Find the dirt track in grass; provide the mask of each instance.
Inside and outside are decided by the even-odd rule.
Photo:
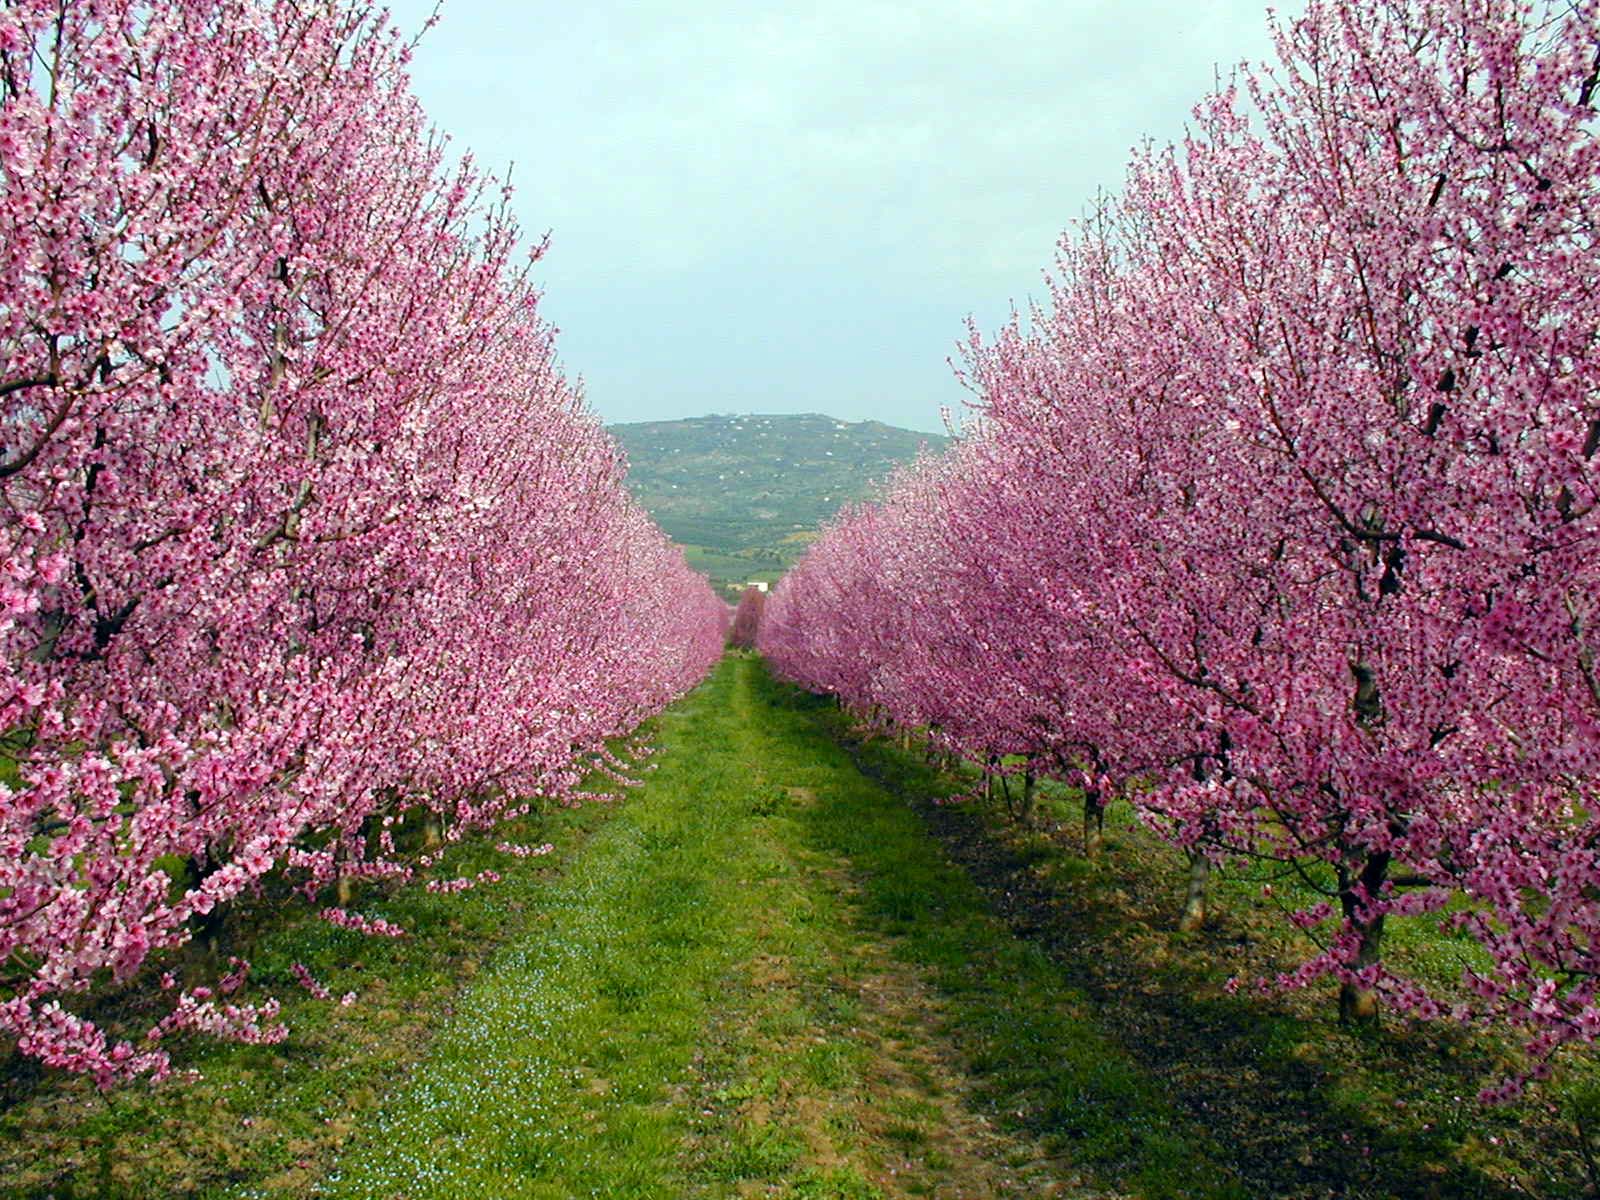
[[[811,707],[787,705],[757,659],[733,655],[709,682],[663,718],[656,767],[544,898],[548,919],[491,958],[461,995],[423,1060],[320,1183],[318,1194],[345,1197],[789,1196],[826,1198],[1111,1196],[987,1094],[972,1067],[976,1042],[937,982],[938,966],[917,962],[917,940],[881,920],[882,890],[912,878],[926,900],[950,909],[957,940],[937,946],[942,959],[982,965],[1010,940],[973,891],[943,894],[961,883],[905,805],[858,773]]]

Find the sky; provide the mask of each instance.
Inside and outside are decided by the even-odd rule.
[[[515,209],[530,235],[551,234],[551,249],[537,271],[566,372],[582,378],[590,405],[608,422],[669,419],[715,412],[813,412],[937,432],[967,398],[949,366],[969,316],[990,331],[1039,293],[1059,235],[1103,191],[1118,191],[1131,150],[1144,139],[1175,141],[1218,71],[1270,54],[1264,0],[928,0],[922,4],[850,0],[757,4],[445,0],[440,23],[421,40],[412,69],[415,91],[454,147],[496,171],[514,165]],[[433,0],[392,0],[393,19],[408,32],[423,27]]]

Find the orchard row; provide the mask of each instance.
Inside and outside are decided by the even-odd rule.
[[[1502,1098],[1545,1071],[1558,1047],[1600,1034],[1600,311],[1600,7],[1426,0],[1313,0],[1303,18],[1277,25],[1278,66],[1242,74],[1199,105],[1183,144],[1137,154],[1124,187],[1062,239],[1047,301],[988,340],[973,334],[964,362],[978,412],[964,440],[898,475],[879,502],[847,510],[779,586],[767,607],[759,646],[782,674],[999,771],[1081,785],[1090,819],[1115,794],[1191,857],[1190,922],[1202,918],[1206,875],[1213,865],[1274,859],[1323,897],[1288,917],[1311,935],[1303,961],[1268,986],[1339,982],[1343,1017],[1368,1018],[1378,1007],[1513,1029],[1524,1039],[1527,1069],[1485,1091]],[[1464,942],[1464,986],[1439,992],[1385,961],[1383,925],[1399,917],[1435,920]]]
[[[314,896],[434,870],[437,844],[525,811],[529,796],[568,797],[614,739],[700,678],[721,651],[728,611],[621,488],[622,458],[558,368],[503,183],[449,157],[407,88],[407,44],[367,7],[340,0],[192,0],[179,4],[19,0],[0,8],[0,610],[0,1033],[43,1062],[111,1081],[169,1068],[161,1039],[180,1029],[265,1041],[283,1036],[273,1003],[244,1003],[241,962],[212,986],[167,985],[165,1015],[135,1041],[110,1039],[83,1011],[108,985],[159,988],[158,959],[271,874]],[[327,918],[379,934],[401,932],[336,902]]]

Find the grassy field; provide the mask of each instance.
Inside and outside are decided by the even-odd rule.
[[[1234,995],[1228,981],[1268,978],[1296,963],[1311,947],[1282,915],[1317,898],[1277,866],[1214,875],[1210,919],[1199,933],[1177,933],[1187,868],[1183,858],[1118,804],[1108,812],[1104,847],[1092,861],[1082,856],[1081,800],[1074,790],[1044,785],[1034,825],[1022,828],[995,799],[983,799],[972,768],[954,777],[929,770],[922,755],[852,730],[835,716],[835,730],[862,771],[899,794],[922,815],[925,827],[1016,935],[1044,952],[1089,1005],[1099,1033],[1125,1048],[1143,1072],[1163,1080],[1183,1118],[1218,1132],[1222,1167],[1254,1197],[1593,1197],[1573,1116],[1581,1111],[1595,1128],[1600,1072],[1592,1054],[1569,1058],[1556,1078],[1513,1105],[1485,1108],[1474,1094],[1513,1067],[1515,1046],[1486,1032],[1387,1018],[1374,1029],[1339,1024],[1332,985],[1262,996],[1249,986]],[[1449,996],[1477,947],[1439,929],[1437,919],[1390,920],[1385,953],[1398,968]],[[941,794],[975,798],[937,806],[926,799]]]
[[[1083,1022],[1045,957],[1010,936],[922,830],[915,814],[854,768],[811,701],[774,687],[756,660],[730,657],[711,683],[663,719],[664,754],[647,790],[601,831],[548,902],[541,934],[496,957],[467,991],[427,1060],[326,1178],[323,1195],[346,1196],[680,1197],[754,1194],[842,1198],[900,1195],[1070,1195],[1086,1186],[1076,1164],[1087,1159],[1138,1182],[1148,1195],[1203,1195],[1186,1183],[1210,1174],[1203,1146],[1174,1131],[1159,1088]],[[1025,1098],[1048,1078],[1048,1104],[1082,1107],[1081,1125],[1069,1140],[1038,1138],[1008,1105]]]
[[[795,553],[783,554],[776,550],[770,553],[744,552],[733,554],[699,545],[690,544],[684,546],[686,559],[690,567],[708,576],[715,587],[726,591],[737,592],[750,582],[758,580],[773,584],[780,578],[783,572],[798,556],[798,546]]]
[[[504,827],[492,839],[461,844],[449,852],[444,874],[471,874],[490,866],[504,875],[502,884],[452,896],[433,895],[418,887],[356,898],[359,911],[403,924],[410,935],[401,940],[362,936],[320,921],[304,903],[266,903],[233,915],[228,948],[250,959],[256,993],[281,997],[292,1036],[276,1046],[244,1046],[203,1039],[173,1043],[176,1075],[160,1085],[133,1085],[102,1096],[82,1080],[44,1073],[14,1054],[0,1067],[0,1196],[40,1198],[214,1196],[247,1181],[256,1194],[304,1196],[335,1155],[431,1045],[437,1024],[495,948],[527,935],[543,920],[544,896],[594,833],[616,814],[613,805],[554,810]],[[296,984],[291,969],[298,961],[337,996],[355,990],[357,1002],[348,1007],[314,999]],[[557,845],[551,856],[520,860],[492,851],[498,839]],[[140,1017],[135,994],[95,1012],[109,1026]],[[214,979],[218,966],[197,961],[188,965]]]
[[[558,856],[497,864],[505,883],[444,900],[413,889],[361,906],[405,922],[413,935],[401,943],[359,938],[303,917],[258,914],[252,958],[282,993],[293,961],[361,997],[351,1008],[295,999],[291,1041],[278,1047],[190,1046],[183,1059],[205,1076],[98,1098],[88,1088],[11,1069],[0,1133],[0,1194],[22,1197],[679,1197],[1362,1197],[1576,1195],[1576,1155],[1557,1116],[1534,1104],[1484,1113],[1470,1097],[1494,1050],[1436,1030],[1340,1031],[1325,997],[1230,998],[1222,982],[1283,952],[1251,880],[1224,882],[1220,917],[1201,935],[1170,934],[1179,865],[1145,832],[1115,817],[1099,861],[1078,856],[1067,794],[1046,795],[1039,828],[1019,830],[994,806],[932,803],[971,782],[934,773],[915,752],[858,736],[832,704],[771,681],[759,659],[732,654],[708,682],[657,720],[653,766],[620,802],[546,814],[517,835],[557,843]],[[457,847],[463,873],[494,860],[486,846]]]

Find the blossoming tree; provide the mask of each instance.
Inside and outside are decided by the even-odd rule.
[[[17,2],[0,8],[0,563],[0,740],[0,1028],[26,1053],[104,1082],[167,1067],[159,1040],[176,1027],[260,1040],[282,1036],[273,1006],[239,1003],[240,967],[212,987],[183,992],[142,1044],[114,1041],[71,1008],[74,996],[140,975],[154,955],[203,931],[215,910],[278,870],[315,892],[340,880],[412,874],[418,863],[396,851],[393,824],[419,809],[443,838],[517,812],[531,794],[566,794],[605,744],[701,676],[721,649],[722,605],[622,491],[620,456],[557,370],[502,187],[467,163],[451,165],[406,87],[407,46],[380,16],[341,1],[204,0],[178,5]],[[329,919],[368,929],[379,923],[334,906]]]

